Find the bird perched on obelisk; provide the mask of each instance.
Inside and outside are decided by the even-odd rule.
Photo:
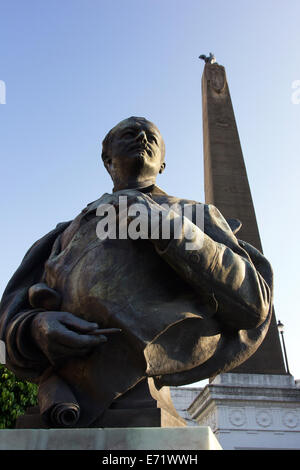
[[[198,57],[206,62],[204,63],[209,63],[211,64],[216,63],[216,59],[213,53],[212,54],[210,51],[209,56],[207,56],[203,54]]]

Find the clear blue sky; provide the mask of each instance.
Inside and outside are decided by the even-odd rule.
[[[216,0],[212,2],[191,0],[0,0],[0,79],[6,83],[6,104],[0,104],[1,204],[1,257],[0,294],[19,264],[25,252],[32,243],[55,226],[57,222],[71,219],[89,202],[112,189],[111,182],[102,165],[100,157],[102,139],[110,128],[122,119],[132,115],[143,116],[157,124],[165,138],[167,168],[157,183],[170,194],[204,201],[202,149],[201,83],[203,64],[197,57],[202,53],[214,52],[218,60],[226,69],[265,254],[273,265],[275,276],[275,305],[277,316],[286,326],[286,341],[291,373],[300,380],[299,342],[300,326],[298,299],[299,285],[299,201],[300,189],[299,140],[300,106],[292,103],[292,83],[300,78],[299,46],[300,42],[300,0]]]

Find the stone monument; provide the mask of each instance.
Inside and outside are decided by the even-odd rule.
[[[274,312],[273,312],[270,328],[262,344],[250,358],[229,372],[210,379],[210,383],[202,390],[189,406],[188,411],[191,417],[200,425],[209,425],[224,449],[300,449],[300,389],[296,381],[285,369]],[[227,219],[232,217],[241,221],[239,236],[263,253],[244,161],[224,67],[215,62],[205,61],[202,84],[205,186],[205,202],[216,205]]]
[[[217,63],[205,63],[202,79],[203,140],[204,144],[205,203],[215,205],[226,218],[233,218],[241,221],[239,233],[239,238],[249,243],[262,253],[262,247],[252,198],[240,141],[229,89],[226,77],[225,68]],[[284,362],[277,329],[276,319],[273,311],[270,328],[262,344],[253,356],[242,364],[236,371],[247,373],[256,373],[285,374]]]

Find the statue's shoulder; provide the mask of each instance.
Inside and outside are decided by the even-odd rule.
[[[179,197],[177,196],[171,195],[167,193],[157,186],[156,185],[153,191],[152,190],[152,195],[156,198],[161,198],[161,199],[166,201],[170,206],[178,204],[179,205],[183,206],[185,205],[194,206],[198,205],[205,206],[207,205],[197,201]]]
[[[273,284],[273,271],[272,267],[270,263],[263,253],[249,243],[245,241],[239,239],[238,241],[240,246],[247,252],[256,268],[271,287]]]

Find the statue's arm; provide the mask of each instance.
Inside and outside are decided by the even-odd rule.
[[[3,339],[4,339],[6,346],[6,366],[15,373],[18,377],[26,379],[38,379],[39,377],[50,364],[48,360],[32,339],[31,330],[31,324],[36,315],[42,312],[41,310],[35,309],[26,309],[17,313],[7,326]]]
[[[33,379],[38,377],[49,364],[48,360],[32,339],[31,330],[31,324],[33,320],[44,309],[33,308],[30,304],[28,294],[29,289],[32,285],[41,281],[44,271],[44,263],[48,258],[55,242],[69,224],[69,222],[58,224],[57,227],[39,240],[28,250],[21,264],[9,282],[3,294],[0,306],[0,339],[4,341],[6,345],[6,363],[7,367],[20,377],[29,378]]]
[[[19,377],[37,381],[45,369],[51,365],[59,365],[69,358],[86,356],[94,348],[107,339],[106,334],[120,333],[119,329],[114,328],[100,329],[97,323],[87,321],[75,316],[70,312],[60,311],[61,300],[60,294],[43,283],[44,271],[44,265],[51,252],[58,253],[61,249],[60,235],[67,228],[68,224],[62,225],[60,230],[52,232],[35,244],[26,255],[21,265],[9,283],[4,293],[0,309],[0,338],[5,341],[7,352],[7,367]]]
[[[248,253],[246,245],[242,246],[234,236],[226,222],[214,206],[206,206],[208,210],[212,207],[213,211],[207,214],[206,221],[210,216],[209,225],[213,226],[215,216],[216,229],[218,242],[188,219],[184,217],[183,229],[180,237],[164,245],[159,241],[153,240],[157,250],[161,257],[172,266],[183,279],[197,290],[200,295],[209,296],[216,307],[216,313],[222,322],[232,328],[237,329],[250,329],[262,324],[267,317],[272,303],[272,273],[269,263],[261,254],[260,262],[264,269],[258,270]],[[185,237],[185,233],[191,233],[193,230],[193,250],[188,250],[187,247],[191,240]],[[264,276],[264,272],[269,274]]]

